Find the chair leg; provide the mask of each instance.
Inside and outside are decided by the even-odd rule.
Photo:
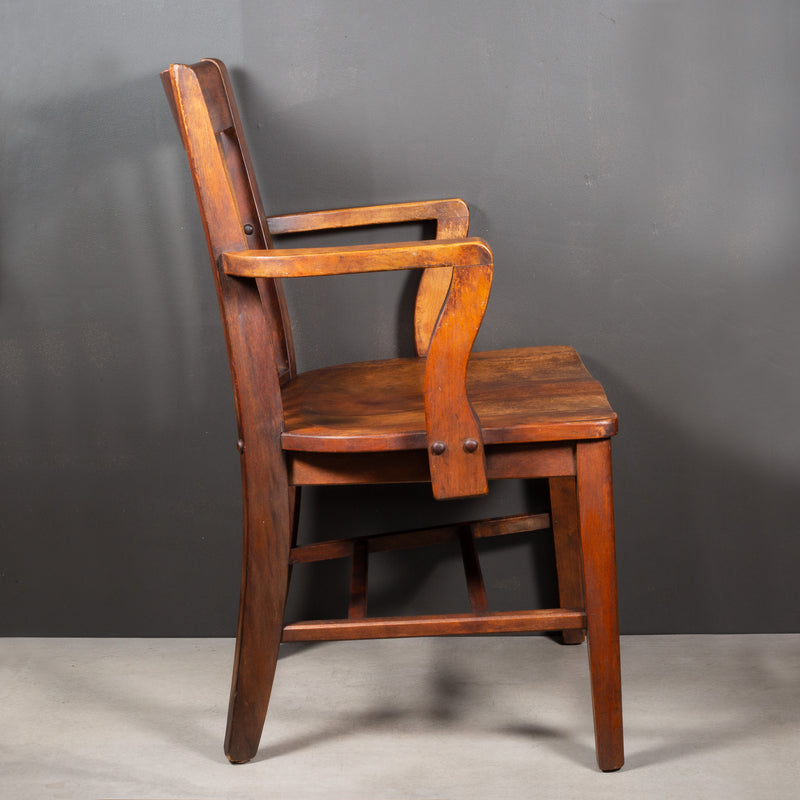
[[[577,503],[576,483],[574,477],[557,477],[549,479],[551,511],[551,521],[554,539],[560,606],[564,608],[584,608],[583,585]],[[585,630],[562,630],[562,639],[565,644],[581,644],[585,638]]]
[[[611,457],[610,439],[577,444],[577,485],[586,613],[597,761],[601,771],[619,770],[624,761],[616,574]]]
[[[261,476],[251,474],[249,483],[243,469],[245,531],[240,606],[233,674],[224,749],[229,760],[234,763],[243,763],[253,758],[258,749],[269,702],[281,639],[288,586],[289,562],[294,513],[288,485],[273,487],[274,494],[264,490],[271,482],[256,480]],[[256,488],[248,493],[249,485]],[[283,503],[274,498],[285,498]]]

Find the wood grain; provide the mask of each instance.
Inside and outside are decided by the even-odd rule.
[[[415,269],[492,266],[492,254],[487,244],[479,238],[448,241],[430,241],[364,245],[267,250],[249,250],[225,253],[222,257],[222,266],[227,275],[252,278],[284,278],[334,275]]]
[[[281,636],[288,579],[287,565],[292,535],[292,519],[287,471],[280,444],[281,421],[280,388],[275,362],[265,358],[262,343],[271,341],[272,336],[256,284],[230,281],[214,269],[226,337],[236,405],[241,461],[244,527],[240,610],[225,745],[225,751],[232,762],[248,761],[257,750],[269,700]],[[236,202],[198,79],[193,70],[175,64],[169,71],[169,83],[204,220],[212,266],[221,250],[248,245],[240,224]],[[273,351],[277,360],[281,358],[280,351]]]
[[[487,595],[474,536],[469,526],[464,526],[459,532],[459,536],[471,610],[475,613],[486,613],[489,609]]]
[[[578,444],[576,478],[583,567],[585,600],[597,761],[602,771],[618,770],[624,762],[621,689],[613,499],[610,440]]]
[[[272,216],[267,218],[267,225],[272,235],[281,235],[353,227],[433,220],[437,221],[437,232],[448,226],[453,234],[443,238],[464,238],[462,219],[468,221],[469,213],[466,203],[457,197],[449,199],[388,204],[361,207],[334,209]]]
[[[475,635],[480,634],[560,630],[571,628],[583,628],[586,624],[584,611],[571,609],[541,609],[528,611],[452,614],[404,617],[378,617],[348,620],[322,620],[293,623],[284,627],[283,642],[348,640],[448,635]]]
[[[304,373],[283,387],[284,426],[283,445],[286,449],[333,452],[426,449],[428,442],[424,411],[424,386],[425,360],[409,358],[344,365]],[[471,354],[467,371],[466,394],[481,424],[483,442],[489,444],[575,440],[606,437],[616,432],[617,417],[609,405],[601,384],[592,378],[572,347],[539,347]]]
[[[571,476],[549,477],[548,485],[550,497],[552,524],[558,581],[559,599],[562,606],[571,607],[584,607],[579,520],[575,478]],[[564,630],[563,635],[564,644],[579,644],[585,640],[585,631],[571,630]]]
[[[422,450],[411,450],[370,452],[344,452],[286,451],[291,486],[320,485],[346,485],[392,483],[427,483],[430,479],[427,452]],[[559,443],[527,444],[488,445],[485,449],[486,473],[489,480],[524,478],[548,478],[554,475],[575,475],[575,454],[573,445]]]
[[[487,305],[492,277],[491,265],[469,269],[458,267],[453,270],[453,277],[440,314],[432,333],[425,363],[424,388],[424,412],[432,487],[435,499],[445,499],[485,494],[488,490],[482,427],[469,399],[466,379],[471,350]]]
[[[526,514],[476,521],[470,521],[454,524],[414,530],[375,534],[356,539],[350,538],[331,540],[293,547],[290,554],[290,564],[297,564],[352,557],[356,546],[362,542],[366,543],[367,553],[387,552],[392,550],[417,548],[454,541],[460,537],[464,528],[470,529],[476,538],[485,538],[548,529],[550,525],[550,514]]]
[[[192,66],[174,64],[161,76],[189,161],[219,301],[233,387],[241,467],[244,523],[241,595],[225,750],[231,761],[247,761],[257,752],[271,691],[281,641],[294,641],[561,630],[565,641],[579,641],[587,631],[598,765],[605,771],[619,769],[623,760],[622,724],[610,440],[618,423],[602,389],[570,347],[535,347],[480,353],[470,353],[487,304],[493,269],[493,253],[482,239],[468,238],[469,212],[462,199],[450,199],[265,216],[228,73],[219,60],[206,59]],[[280,282],[283,278],[400,269],[422,270],[413,321],[417,357],[342,365],[297,375],[289,318]],[[438,499],[486,492],[490,479],[548,478],[552,514],[529,514],[296,546],[301,485],[429,481]],[[367,606],[368,554],[455,540],[460,541],[471,611],[459,614],[369,618]],[[553,523],[561,608],[507,612],[491,611],[474,539],[545,529]],[[283,623],[291,565],[350,557],[348,619]],[[382,245],[274,249],[271,235],[413,221],[435,220],[436,240]]]

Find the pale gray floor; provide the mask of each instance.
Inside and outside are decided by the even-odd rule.
[[[800,635],[777,636],[645,636],[623,638],[623,675],[627,762],[621,772],[602,774],[595,766],[585,646],[565,647],[540,637],[441,639],[343,643],[287,648],[279,664],[273,699],[258,758],[246,766],[229,766],[221,752],[232,649],[229,640],[0,639],[0,798],[43,799],[332,798],[343,800],[407,798],[723,798],[798,798],[800,789]]]

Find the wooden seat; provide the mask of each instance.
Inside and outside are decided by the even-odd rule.
[[[282,440],[284,449],[331,452],[368,451],[395,449],[427,449],[424,407],[424,361],[417,359],[397,359],[358,363],[317,370],[296,376],[283,389],[284,429]],[[467,373],[466,392],[481,425],[485,445],[517,442],[558,441],[565,438],[565,426],[569,426],[571,439],[611,436],[616,432],[616,416],[609,405],[601,386],[586,370],[576,352],[570,347],[539,347],[471,354]]]
[[[189,160],[219,298],[233,384],[243,485],[244,543],[240,610],[225,750],[231,762],[251,760],[259,746],[281,642],[525,631],[560,631],[566,643],[580,643],[587,632],[598,765],[607,772],[621,767],[623,754],[610,439],[618,423],[600,384],[590,376],[576,352],[568,347],[536,347],[478,353],[470,352],[486,306],[493,273],[492,249],[482,240],[468,237],[468,208],[458,199],[406,203],[265,217],[227,72],[221,62],[208,58],[193,66],[174,64],[161,75]],[[417,357],[356,363],[297,374],[282,279],[400,269],[421,271],[414,323]],[[455,523],[449,526],[297,545],[300,486],[427,481],[438,500],[487,493],[490,479],[548,479],[551,512]],[[445,542],[457,542],[462,552],[470,606],[463,613],[404,617],[369,617],[366,603],[369,554]],[[554,533],[560,608],[493,612],[482,577],[476,539],[542,529]],[[338,558],[351,560],[348,617],[336,620],[310,620],[285,624],[284,611],[291,565]],[[429,219],[436,223],[436,238],[430,241],[314,248],[273,248],[272,235]]]

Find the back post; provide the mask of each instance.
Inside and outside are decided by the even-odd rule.
[[[272,245],[253,167],[227,69],[223,63],[214,59],[205,59],[191,66],[175,64],[161,73],[161,79],[188,157],[202,218],[231,360],[227,304],[230,299],[229,284],[234,280],[224,274],[219,265],[219,257],[222,253],[251,249],[271,249]],[[258,278],[255,282],[270,331],[274,364],[282,381],[295,374],[294,352],[288,315],[283,290],[279,280]],[[218,155],[212,152],[212,138],[216,143]]]
[[[240,608],[225,751],[232,762],[248,761],[255,754],[266,714],[281,637],[288,580],[288,562],[292,540],[294,493],[290,488],[280,440],[282,425],[281,380],[295,372],[281,289],[276,281],[230,277],[221,269],[221,254],[270,246],[259,201],[224,65],[207,59],[194,66],[174,65],[161,75],[185,147],[201,213],[223,321],[236,406],[242,479],[244,532]]]

